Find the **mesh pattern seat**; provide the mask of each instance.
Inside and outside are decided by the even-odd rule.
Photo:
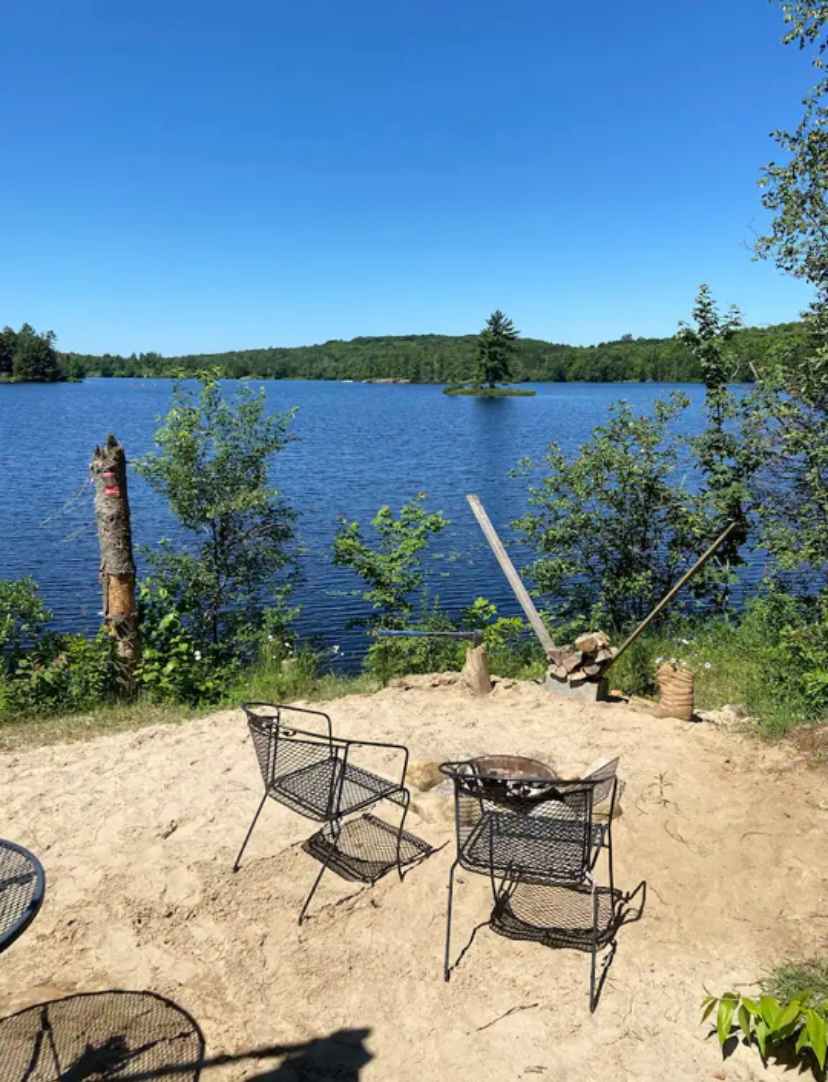
[[[405,818],[410,798],[405,786],[408,752],[404,746],[373,741],[350,740],[334,735],[330,717],[322,712],[278,704],[246,703],[243,707],[264,785],[264,793],[233,867],[238,870],[243,852],[265,802],[269,797],[305,817],[330,826],[324,837],[332,839],[327,845],[318,844],[309,851],[323,854],[322,868],[300,912],[300,924],[326,867],[338,868],[341,864],[336,855],[336,843],[341,834],[343,818],[385,799],[403,808],[395,843],[396,864],[402,878],[401,845]],[[393,776],[385,777],[358,759],[368,753],[379,754],[393,761],[396,768]],[[300,728],[298,723],[316,725],[316,729]]]
[[[450,976],[450,948],[454,875],[457,867],[489,875],[494,899],[490,926],[513,938],[534,938],[546,943],[556,932],[559,943],[587,948],[591,954],[590,1009],[596,1006],[596,950],[607,945],[607,928],[611,928],[620,897],[613,888],[611,822],[615,796],[617,759],[591,777],[569,781],[557,778],[486,776],[484,763],[473,761],[442,764],[441,770],[453,781],[457,854],[450,872],[444,974],[447,981]],[[578,931],[565,929],[569,922],[552,914],[546,938],[542,927],[519,917],[516,911],[516,891],[525,892],[529,885],[542,896],[551,891],[578,915]],[[593,873],[600,851],[608,851],[610,888],[597,887]],[[606,822],[595,822],[592,812],[596,799],[610,799],[610,814]],[[534,913],[543,915],[545,906],[534,904]],[[520,934],[528,925],[530,935]]]
[[[602,845],[606,829],[604,824],[593,823],[587,830],[579,821],[548,815],[526,816],[490,813],[483,817],[462,847],[460,863],[469,870],[487,872],[492,868],[499,873],[517,871],[523,879],[578,881],[583,878],[585,847],[595,848]]]
[[[326,821],[331,817],[332,801],[337,795],[339,813],[344,815],[388,796],[398,795],[400,791],[399,785],[359,767],[343,762],[335,756],[330,756],[313,763],[274,777],[270,789],[270,794],[300,813],[321,821]]]
[[[0,839],[0,952],[6,949],[28,926],[36,915],[42,903],[45,887],[45,878],[41,864],[34,855],[16,844]]]

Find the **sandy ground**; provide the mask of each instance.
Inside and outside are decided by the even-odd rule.
[[[205,1072],[208,1079],[387,1080],[637,1079],[746,1079],[782,1076],[781,1067],[763,1069],[756,1054],[740,1047],[726,1062],[698,1019],[702,991],[746,986],[781,959],[828,948],[828,884],[824,863],[828,799],[825,768],[807,769],[793,747],[770,747],[713,726],[650,718],[623,705],[563,703],[531,683],[502,684],[485,700],[474,699],[457,687],[394,688],[335,701],[328,709],[342,735],[406,742],[415,761],[504,752],[531,755],[573,775],[603,756],[619,754],[626,788],[614,830],[618,885],[628,889],[646,879],[649,898],[642,919],[621,929],[618,949],[595,1016],[587,1010],[588,957],[480,931],[447,985],[441,972],[448,870],[454,853],[447,799],[439,792],[417,793],[407,824],[413,834],[443,849],[412,869],[403,882],[391,873],[370,889],[326,873],[303,927],[295,919],[318,865],[300,846],[315,826],[269,800],[238,875],[230,865],[261,794],[261,780],[241,712],[227,712],[176,727],[162,727],[0,756],[1,833],[40,854],[49,881],[43,909],[31,928],[0,959],[0,1014],[79,991],[144,988],[169,997],[190,1011],[205,1033],[208,1057],[234,1056]],[[491,907],[486,879],[465,874],[459,887],[455,939],[457,952]],[[305,1055],[249,1055],[257,1049],[308,1043]]]

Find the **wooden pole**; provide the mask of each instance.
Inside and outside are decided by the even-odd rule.
[[[643,632],[664,607],[671,601],[688,581],[698,572],[721,545],[735,528],[737,523],[732,521],[696,562],[678,581],[658,603],[649,614],[628,637],[622,644],[614,658],[607,664],[607,669],[613,665],[624,652]]]
[[[555,644],[535,607],[484,508],[478,496],[473,494],[467,494],[466,499],[499,564],[539,641],[547,653],[555,648]]]
[[[140,649],[135,589],[136,570],[133,556],[128,495],[125,451],[111,433],[103,446],[95,448],[90,467],[95,486],[95,512],[100,554],[100,575],[102,588],[104,625],[114,638],[119,685],[124,694],[133,694],[135,687],[135,670],[140,654]]]

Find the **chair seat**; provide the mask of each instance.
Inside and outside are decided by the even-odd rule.
[[[465,867],[488,872],[491,867],[500,871],[510,870],[513,874],[557,881],[579,881],[583,879],[590,861],[584,859],[586,832],[582,821],[545,816],[515,815],[496,812],[486,814],[463,845],[460,855],[461,862]],[[594,850],[605,844],[606,824],[593,823],[590,830],[589,849]]]
[[[314,763],[275,777],[268,790],[269,795],[303,815],[321,821],[327,821],[335,814],[343,815],[404,790],[399,784],[350,764],[343,765],[338,756],[331,756]],[[341,783],[341,796],[337,800],[337,790]]]

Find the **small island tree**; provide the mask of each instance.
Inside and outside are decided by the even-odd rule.
[[[490,316],[478,339],[478,361],[477,378],[479,383],[484,384],[493,389],[497,382],[506,382],[512,378],[510,361],[515,349],[515,342],[519,334],[511,320],[498,308]]]
[[[474,378],[468,383],[450,385],[443,389],[446,395],[468,395],[485,398],[507,396],[534,396],[534,390],[497,387],[498,382],[506,382],[512,379],[511,360],[517,348],[516,343],[519,333],[511,320],[498,308],[489,317],[477,340],[477,360]]]

